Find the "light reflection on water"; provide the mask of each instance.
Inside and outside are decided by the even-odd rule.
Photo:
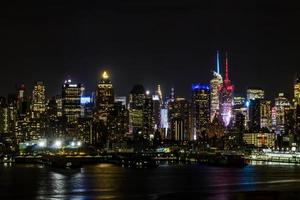
[[[194,197],[202,197],[202,199],[209,199],[222,200],[231,199],[233,195],[243,192],[260,191],[299,191],[300,187],[300,167],[294,166],[249,166],[242,168],[231,168],[207,167],[198,165],[178,166],[174,165],[170,166],[165,165],[156,169],[127,169],[109,164],[101,164],[97,165],[88,165],[80,169],[55,169],[33,165],[19,165],[8,167],[1,167],[0,186],[0,199],[10,199],[15,197],[19,197],[31,199],[181,199],[188,196],[190,200]]]

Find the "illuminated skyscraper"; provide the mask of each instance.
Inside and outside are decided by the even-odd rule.
[[[169,127],[168,118],[168,110],[167,105],[163,105],[162,109],[161,110],[160,116],[161,122],[160,121],[161,130],[161,134],[162,138],[166,138],[168,137],[167,132]]]
[[[246,106],[246,99],[244,97],[240,96],[235,96],[233,99],[233,116],[232,118],[233,124],[238,130],[245,129],[247,126],[246,119],[245,121],[248,111],[247,113],[248,108]],[[242,128],[242,122],[244,123]],[[243,116],[243,117],[241,116],[242,114]]]
[[[300,77],[298,76],[295,81],[294,88],[294,98],[295,104],[300,105]]]
[[[271,130],[272,126],[272,120],[271,105],[271,101],[266,100],[262,99],[251,99],[249,102],[248,110],[249,116],[249,122],[248,120],[249,126],[249,130],[252,131],[257,132],[261,130],[262,128],[266,128],[269,130]]]
[[[153,136],[155,123],[154,120],[154,115],[153,100],[151,94],[150,96],[150,92],[146,92],[145,101],[144,99],[143,117],[143,130],[144,138],[147,139],[153,139],[154,135]]]
[[[27,96],[26,88],[24,84],[22,84],[17,90],[17,106],[18,116],[22,118],[26,116],[27,113],[28,115],[29,109],[29,102]]]
[[[260,125],[261,127],[259,128],[267,128],[267,129],[271,130],[272,126],[272,116],[271,105],[271,101],[267,100],[261,100],[260,103],[261,104],[260,107]]]
[[[264,99],[264,90],[260,88],[256,87],[250,87],[252,88],[248,88],[247,91],[247,100],[249,101],[251,100]]]
[[[153,109],[153,115],[154,125],[154,129],[155,131],[160,129],[161,127],[161,123],[160,123],[161,121],[160,117],[161,111],[161,103],[160,96],[158,95],[152,95]]]
[[[276,134],[281,135],[283,135],[285,132],[285,110],[290,108],[291,105],[287,98],[284,95],[284,93],[279,93],[278,97],[276,98],[275,99],[276,120]]]
[[[226,54],[225,65],[225,79],[223,82],[222,89],[221,87],[220,94],[220,111],[222,119],[223,122],[225,127],[228,127],[231,122],[232,118],[233,97],[233,93],[234,87],[229,79],[228,74],[228,59]]]
[[[248,106],[249,114],[249,130],[252,132],[259,132],[259,131],[261,127],[260,121],[261,117],[261,113],[260,111],[261,107],[260,100],[258,99],[251,99],[249,102],[249,108]]]
[[[76,84],[72,83],[71,79],[69,79],[64,82],[63,86],[62,95],[62,116],[66,118],[68,123],[76,123],[81,114],[81,98],[84,91],[84,88],[82,84]]]
[[[135,85],[131,91],[130,93],[129,100],[129,130],[134,136],[141,135],[143,130],[143,113],[145,101],[145,90],[143,86],[141,85]]]
[[[168,105],[168,116],[169,122],[170,134],[169,138],[173,140],[180,141],[189,140],[193,140],[191,127],[190,112],[190,105],[188,101],[184,98],[175,98],[175,100],[174,101],[170,101]]]
[[[159,99],[161,102],[162,103],[163,98],[161,89],[160,85],[157,85],[156,95],[158,95]]]
[[[4,97],[0,97],[0,137],[1,135],[1,134],[8,133],[9,131],[9,113],[8,106],[6,102],[6,99]]]
[[[44,83],[41,81],[37,81],[34,87],[32,94],[32,117],[35,118],[37,117],[37,119],[40,115],[41,114],[45,112],[46,108],[45,88]]]
[[[122,106],[125,106],[123,107],[127,108],[127,105],[126,96],[116,96],[115,99],[115,103],[120,102]]]
[[[112,83],[108,74],[105,70],[102,74],[100,81],[98,84],[96,94],[96,107],[95,120],[98,121],[103,121],[105,125],[107,123],[107,119],[110,111],[113,107],[114,105],[114,92],[113,88]]]
[[[210,89],[209,85],[197,84],[193,84],[192,87],[192,110],[193,132],[194,138],[201,139],[205,139],[206,137],[208,124],[210,121]]]
[[[219,100],[220,92],[221,86],[222,88],[223,80],[219,70],[220,68],[219,56],[219,52],[217,52],[217,70],[213,72],[213,78],[210,82],[210,97],[211,101],[210,108],[210,117],[211,123],[215,117],[219,112],[220,104]]]

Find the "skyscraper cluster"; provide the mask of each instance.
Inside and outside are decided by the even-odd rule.
[[[128,96],[117,96],[114,90],[114,86],[107,71],[103,71],[94,91],[88,93],[82,83],[74,83],[69,77],[63,82],[60,94],[49,99],[46,95],[46,86],[43,81],[37,81],[31,91],[23,85],[17,87],[16,93],[0,98],[0,133],[2,145],[13,151],[17,149],[18,144],[44,138],[51,140],[58,138],[65,140],[79,140],[86,144],[102,148],[120,149],[130,147],[140,150],[150,147],[164,145],[180,145],[192,143],[204,148],[209,147],[227,148],[232,149],[241,148],[251,144],[257,147],[287,148],[298,147],[300,143],[300,80],[297,76],[294,85],[294,98],[290,101],[283,93],[279,93],[273,101],[265,98],[265,91],[259,87],[248,87],[245,96],[237,96],[234,92],[234,86],[229,78],[229,61],[226,53],[225,58],[225,68],[224,79],[220,72],[221,66],[220,52],[216,53],[216,67],[209,83],[191,83],[191,97],[187,98],[177,95],[174,88],[164,94],[160,84],[153,93],[145,89],[143,85],[137,84],[132,88]]]

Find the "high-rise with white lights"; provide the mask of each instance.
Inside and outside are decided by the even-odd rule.
[[[249,87],[247,90],[247,100],[249,101],[251,100],[264,99],[264,90],[262,88],[256,87]]]
[[[41,81],[37,81],[34,87],[32,94],[32,117],[39,117],[40,114],[45,112],[46,108],[46,103],[45,90],[45,86],[43,82]]]
[[[230,125],[232,118],[233,99],[233,93],[234,87],[229,79],[228,72],[228,58],[226,53],[225,64],[225,79],[224,79],[222,87],[220,91],[220,112],[223,123],[225,127],[228,127]]]
[[[213,73],[213,78],[210,82],[210,100],[211,98],[210,107],[210,121],[212,122],[214,118],[218,115],[220,107],[220,103],[219,99],[221,87],[222,87],[223,81],[222,77],[220,73],[220,64],[219,53],[217,50],[217,65],[216,69]]]
[[[193,84],[192,87],[192,114],[193,130],[193,134],[194,138],[201,139],[205,139],[206,137],[208,124],[210,121],[210,89],[209,85],[203,84]]]
[[[285,129],[285,110],[290,108],[291,105],[289,101],[284,95],[284,93],[279,93],[277,98],[275,98],[275,103],[276,119],[276,123],[275,128],[276,134],[281,135],[282,135],[286,132],[284,131]]]
[[[114,92],[112,83],[110,79],[110,77],[107,71],[104,71],[101,76],[101,78],[97,86],[96,95],[96,111],[95,116],[94,116],[96,121],[101,121],[105,124],[107,123],[107,119],[110,111],[113,107],[114,105]]]
[[[298,75],[296,79],[295,78],[294,89],[294,98],[295,104],[300,105],[300,78]]]
[[[79,84],[73,83],[71,79],[69,79],[64,82],[63,86],[62,95],[62,116],[66,118],[68,123],[76,123],[81,114],[81,98],[84,91],[84,88],[82,84]]]

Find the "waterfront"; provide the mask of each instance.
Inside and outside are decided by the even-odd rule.
[[[293,197],[298,198],[300,186],[300,166],[290,165],[250,165],[243,168],[215,167],[210,167],[198,165],[162,165],[154,169],[129,169],[109,164],[87,165],[80,169],[69,170],[65,169],[56,169],[45,167],[41,165],[23,164],[7,166],[2,165],[0,170],[1,174],[0,179],[0,199],[185,199],[250,199],[259,197],[266,199],[283,199]]]

